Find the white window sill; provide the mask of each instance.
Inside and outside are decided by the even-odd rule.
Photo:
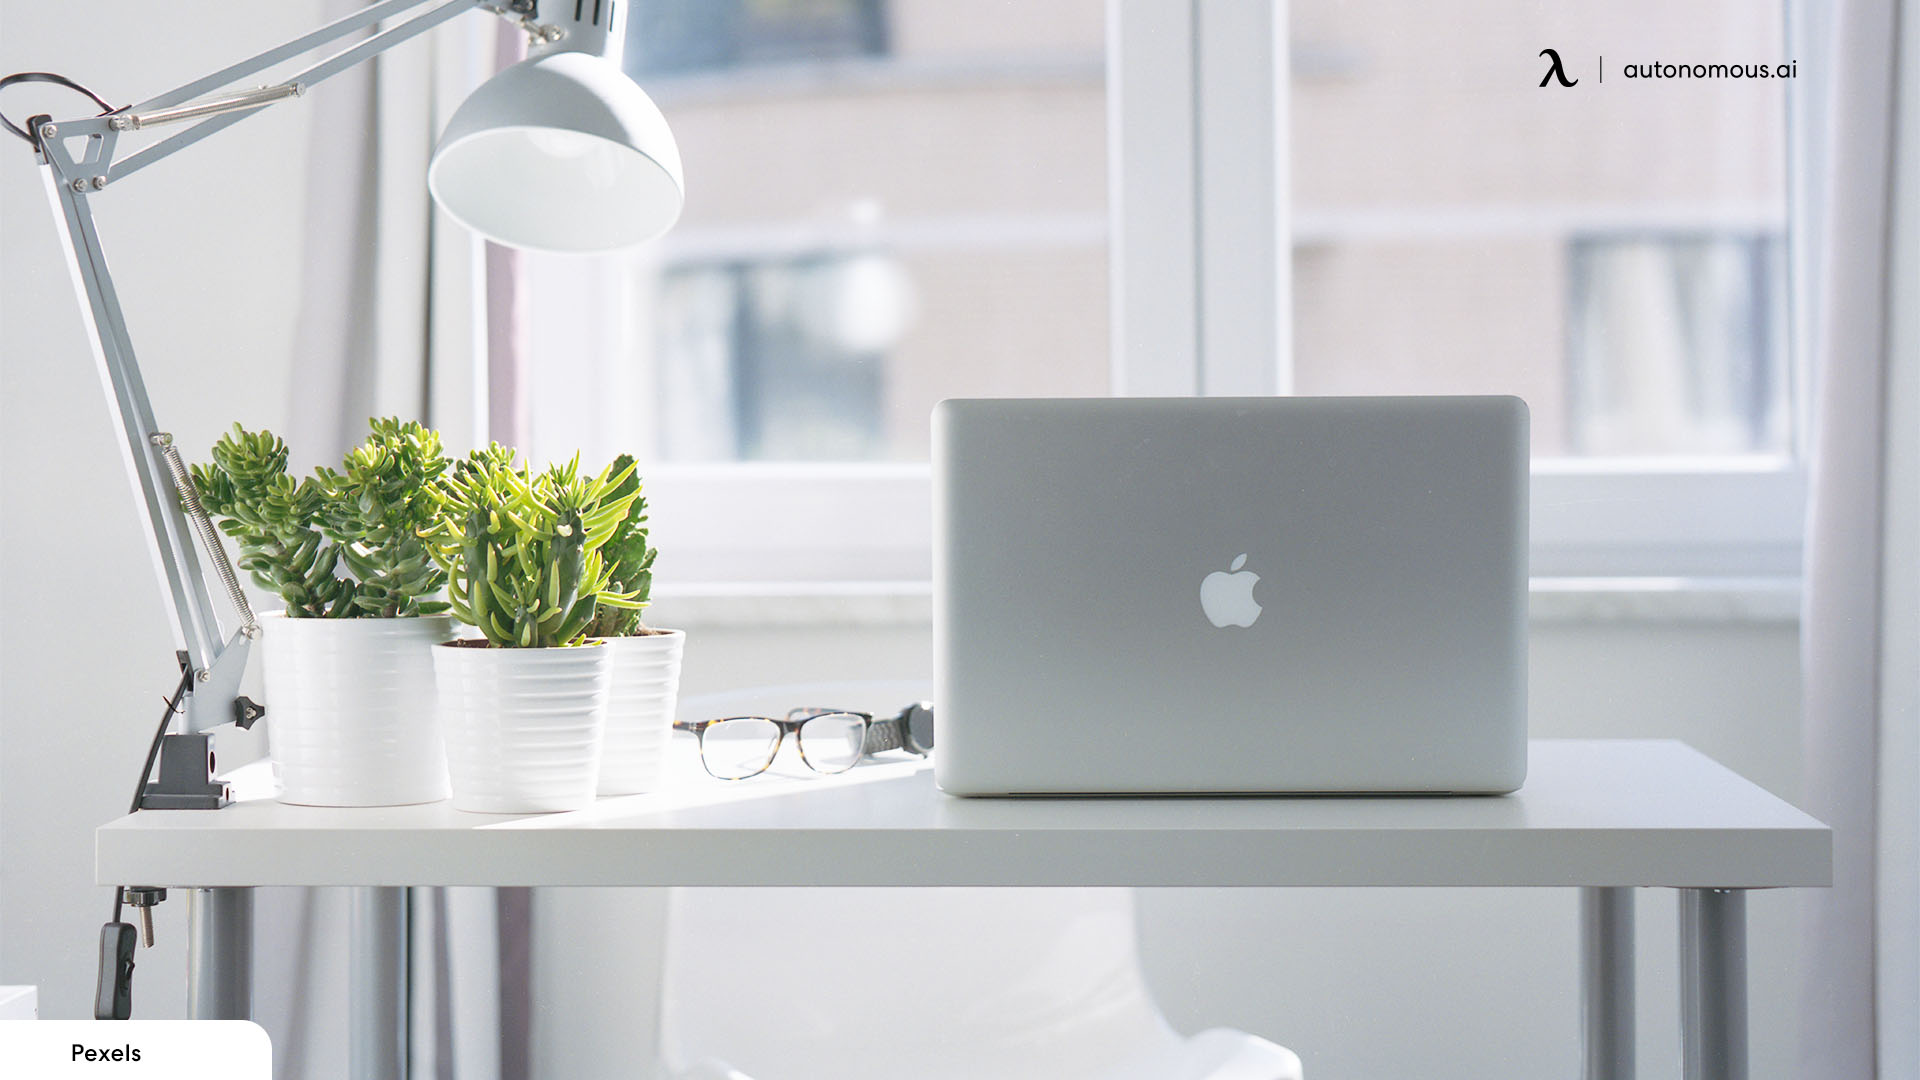
[[[1661,578],[1649,577],[1581,578],[1534,577],[1530,585],[1529,618],[1536,623],[1645,621],[1699,623],[1796,623],[1799,618],[1801,599],[1800,579],[1791,577]]]
[[[755,583],[697,585],[658,589],[647,620],[655,625],[685,629],[760,629],[803,626],[924,627],[932,621],[932,598],[930,582],[888,581],[867,583],[836,582],[783,584]],[[1798,578],[1542,578],[1531,581],[1529,615],[1535,623],[1609,622],[1753,623],[1790,624],[1799,619],[1800,585]]]
[[[648,624],[679,629],[721,628],[725,629],[838,626],[926,626],[932,619],[932,584],[924,581],[883,581],[875,582],[822,582],[711,584],[657,588],[645,617]]]

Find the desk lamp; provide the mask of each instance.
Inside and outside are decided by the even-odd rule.
[[[453,218],[491,240],[536,251],[583,252],[619,249],[657,238],[676,221],[683,203],[682,167],[672,135],[658,108],[619,68],[621,0],[382,0],[285,44],[132,106],[117,108],[67,76],[32,71],[0,78],[0,90],[15,83],[51,83],[86,95],[102,112],[68,121],[38,114],[20,126],[0,115],[0,124],[32,146],[47,184],[136,492],[150,526],[151,549],[174,627],[182,675],[147,756],[132,808],[211,809],[228,802],[228,788],[214,776],[212,730],[230,722],[249,727],[265,710],[238,693],[257,622],[175,446],[153,415],[89,204],[141,169],[472,9],[514,21],[530,35],[529,56],[483,83],[455,112],[435,149],[427,179],[432,196]],[[129,1013],[134,929],[120,920],[122,900],[146,911],[164,892],[131,887],[116,894],[115,915],[103,934],[97,1016],[125,1018]],[[212,903],[192,917],[193,931],[225,949],[241,949],[251,909],[228,911]],[[279,83],[234,91],[229,86],[375,25],[370,35]],[[223,638],[193,533],[241,625]],[[175,124],[191,126],[118,157],[124,135]],[[243,1004],[196,1001],[193,1015],[245,1016]]]
[[[528,57],[483,83],[454,113],[434,152],[427,179],[432,196],[453,218],[489,239],[517,247],[566,253],[619,249],[657,238],[676,221],[683,202],[680,157],[664,118],[644,92],[621,72],[614,0],[384,0],[276,48],[133,106],[116,109],[67,77],[32,71],[0,79],[0,88],[16,82],[53,83],[84,93],[104,110],[98,115],[59,121],[44,115],[6,129],[31,143],[45,178],[126,451],[126,461],[149,524],[152,552],[168,603],[183,667],[183,732],[161,740],[159,779],[145,787],[139,806],[150,808],[213,808],[225,803],[225,788],[212,777],[208,731],[229,721],[248,726],[264,711],[237,693],[257,624],[217,535],[195,494],[179,454],[154,418],[88,203],[144,167],[471,9],[491,12],[522,25],[532,41]],[[417,7],[425,9],[274,85],[215,94],[216,90]],[[197,535],[241,626],[224,640],[190,530]],[[182,122],[193,125],[121,158],[115,155],[123,135]]]

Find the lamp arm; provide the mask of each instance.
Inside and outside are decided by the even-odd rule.
[[[399,13],[428,4],[433,0],[384,0],[290,42],[122,111],[61,122],[38,116],[28,126],[48,190],[104,388],[119,426],[124,460],[149,527],[149,548],[175,630],[175,642],[193,673],[192,692],[186,698],[185,732],[202,732],[235,719],[240,680],[256,628],[223,547],[200,513],[190,516],[183,503],[191,489],[167,434],[155,419],[88,201],[108,184],[311,85],[347,69],[470,9],[488,10],[533,26],[531,0],[448,0],[306,69],[281,85],[296,89],[275,94],[251,92],[189,106],[191,99]],[[157,123],[206,117],[194,126],[114,163],[117,140],[144,113]],[[197,526],[244,626],[225,640],[192,536]]]
[[[175,642],[194,674],[193,693],[187,696],[187,731],[199,731],[232,720],[231,710],[253,631],[245,627],[223,644],[217,617],[191,536],[190,526],[161,451],[171,440],[154,417],[85,194],[61,176],[59,165],[47,160],[43,173],[54,206],[76,292],[80,295],[96,363],[120,429],[123,458],[149,525],[149,548],[176,633]],[[208,551],[209,558],[226,559],[224,549]]]
[[[192,127],[152,144],[110,166],[106,179],[113,182],[168,156],[279,101],[301,95],[312,86],[471,10],[498,8],[487,0],[448,0],[397,25],[382,30],[355,45],[318,62],[275,85],[228,96],[199,104],[183,104],[207,87],[217,87],[258,72],[394,14],[420,7],[430,0],[386,0],[347,16],[300,39],[118,113],[89,119],[87,126],[104,124],[108,131],[122,131],[190,119],[201,119]],[[72,128],[74,134],[93,134],[82,128]]]
[[[392,16],[425,5],[430,0],[380,0],[299,37],[249,58],[131,106],[126,112],[139,113],[170,108],[182,104],[305,53]]]

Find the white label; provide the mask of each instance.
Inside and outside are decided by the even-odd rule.
[[[265,1030],[251,1021],[132,1020],[128,1021],[22,1021],[0,1022],[0,1074],[11,1080],[60,1080],[83,1077],[137,1077],[155,1080],[204,1080],[211,1075],[226,1080],[272,1080],[271,1043]]]

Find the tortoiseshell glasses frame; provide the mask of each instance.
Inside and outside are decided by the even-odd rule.
[[[803,761],[814,772],[830,775],[847,772],[865,756],[868,734],[873,722],[872,714],[844,709],[802,707],[789,710],[784,718],[747,715],[699,721],[675,721],[674,730],[693,732],[698,737],[702,765],[710,775],[723,780],[745,779],[767,772],[791,731]],[[720,752],[723,739],[730,752]],[[813,750],[809,752],[811,730]]]

